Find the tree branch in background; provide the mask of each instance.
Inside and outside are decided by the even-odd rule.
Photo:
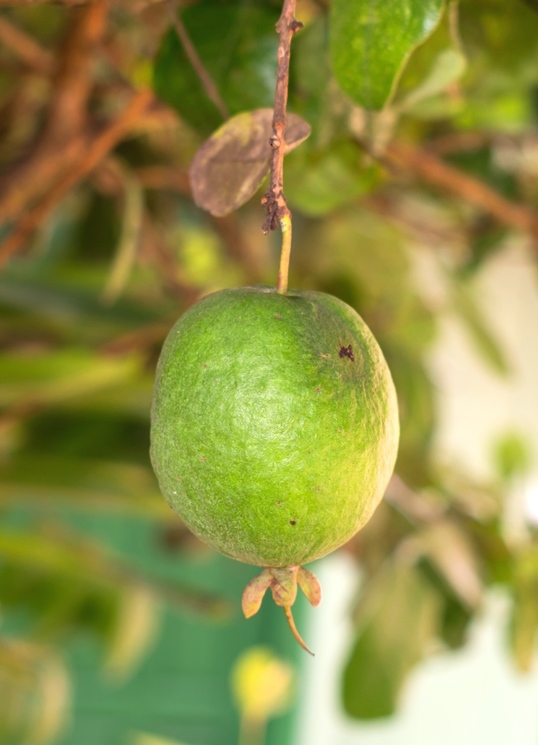
[[[229,119],[229,112],[213,80],[208,72],[199,56],[197,51],[190,38],[174,2],[168,1],[166,6],[170,20],[178,36],[187,57],[201,82],[206,93],[221,115],[223,119]]]
[[[46,74],[50,74],[53,69],[53,56],[24,31],[15,25],[4,16],[0,16],[0,41],[6,48],[10,49],[25,66],[34,71]]]
[[[81,131],[85,128],[87,116],[87,104],[93,85],[93,71],[94,53],[101,43],[106,27],[108,0],[94,0],[93,4],[72,10],[72,20],[68,33],[59,49],[58,66],[53,78],[52,98],[47,113],[47,119],[43,132],[43,142],[48,146],[57,146]]]
[[[12,232],[0,246],[0,269],[9,258],[20,249],[56,205],[67,193],[72,188],[89,174],[128,132],[134,128],[153,99],[152,93],[146,89],[137,93],[119,116],[89,142],[70,169],[68,173],[49,189],[45,197],[20,220]]]
[[[0,223],[15,220],[49,189],[50,184],[59,174],[67,172],[74,162],[84,152],[87,126],[87,104],[93,85],[92,67],[96,49],[101,42],[105,29],[108,1],[96,0],[93,4],[72,11],[72,20],[53,66],[55,67],[52,96],[45,115],[45,124],[29,151],[22,160],[12,166],[0,180]]]
[[[424,181],[467,201],[490,214],[502,223],[531,234],[533,238],[538,239],[538,213],[529,208],[510,201],[481,181],[444,162],[425,149],[417,150],[405,145],[393,143],[387,149],[384,155],[389,164],[403,171],[412,173]]]

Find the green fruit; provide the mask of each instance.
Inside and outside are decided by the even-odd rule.
[[[265,574],[264,589],[274,586],[274,577],[333,551],[353,536],[368,520],[381,499],[395,463],[399,431],[395,390],[386,362],[371,332],[354,310],[336,298],[322,293],[291,291],[284,295],[264,286],[225,290],[205,297],[180,318],[168,336],[159,361],[152,408],[151,458],[163,495],[195,534],[231,558],[268,568],[273,574]],[[305,573],[297,581],[308,584]]]

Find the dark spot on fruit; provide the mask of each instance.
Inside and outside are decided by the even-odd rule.
[[[275,313],[274,316],[276,319],[280,319],[282,318],[281,314],[277,313]]]
[[[292,526],[296,525],[296,521],[297,520],[293,519],[289,521]]]
[[[202,367],[205,368],[207,367],[207,364],[206,363],[202,363]]]
[[[206,462],[206,457],[204,456],[200,456],[200,459],[202,462]]]
[[[315,389],[317,393],[321,393],[321,390],[323,390],[319,387],[318,387]]]
[[[339,354],[340,359],[345,357],[353,361],[355,360],[355,356],[353,352],[351,344],[346,347],[345,348],[342,344],[340,347]]]

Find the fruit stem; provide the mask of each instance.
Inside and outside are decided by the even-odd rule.
[[[275,29],[279,35],[277,78],[274,101],[272,129],[273,133],[269,142],[272,151],[271,160],[270,185],[262,201],[266,211],[266,218],[262,228],[265,234],[280,227],[282,234],[282,242],[277,291],[284,295],[288,290],[288,275],[291,247],[291,225],[292,217],[283,192],[283,167],[285,151],[286,109],[288,96],[291,41],[294,34],[303,27],[295,18],[296,0],[284,0],[281,15]]]
[[[282,235],[282,242],[279,268],[277,286],[277,292],[281,294],[286,294],[288,289],[288,278],[292,239],[292,221],[291,214],[288,210],[288,213],[280,219]]]
[[[291,606],[283,606],[287,621],[294,637],[301,647],[311,655],[316,656],[308,647],[300,635],[295,625],[291,609]]]

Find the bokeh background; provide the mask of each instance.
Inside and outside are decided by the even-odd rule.
[[[240,591],[256,570],[216,555],[192,537],[161,499],[149,462],[149,415],[153,374],[162,342],[175,319],[198,298],[221,287],[276,282],[279,234],[263,235],[262,185],[249,202],[218,218],[194,205],[188,171],[197,148],[229,115],[273,105],[279,1],[199,0],[171,3],[158,0],[0,0],[0,744],[5,745],[352,745],[453,745],[530,745],[538,740],[536,649],[538,626],[538,292],[535,276],[538,241],[538,5],[532,0],[391,1],[377,5],[356,48],[361,64],[343,86],[337,63],[339,0],[297,0],[297,17],[306,25],[293,41],[289,109],[310,123],[312,135],[285,158],[285,191],[295,220],[290,285],[334,293],[357,309],[372,328],[390,364],[399,397],[402,437],[396,473],[373,520],[348,546],[312,567],[324,584],[325,602],[315,611],[299,601],[295,620],[317,657],[312,660],[294,644],[282,613],[266,601],[260,614],[247,622],[240,616]],[[382,76],[402,7],[422,32],[408,44],[390,102],[379,113],[359,104]],[[200,62],[219,94],[215,104],[200,73]],[[249,171],[245,154],[235,167]]]

